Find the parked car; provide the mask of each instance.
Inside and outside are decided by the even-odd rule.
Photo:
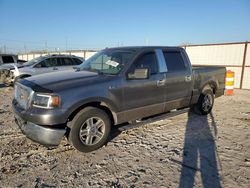
[[[20,66],[27,61],[22,60],[19,60],[17,55],[9,54],[0,54],[0,83],[3,83],[4,78],[5,80],[6,74],[7,74],[9,69],[14,67],[15,66]]]
[[[46,55],[48,56],[44,56],[33,59],[23,64],[14,64],[5,68],[4,68],[0,71],[1,77],[2,82],[6,84],[11,84],[18,78],[26,78],[31,76],[45,73],[54,72],[71,69],[74,67],[79,65],[84,62],[84,59],[76,56],[70,55]]]
[[[71,144],[78,150],[82,152],[89,152],[98,149],[106,143],[110,134],[111,126],[161,113],[168,112],[174,109],[181,109],[187,107],[194,107],[195,111],[203,115],[210,113],[214,103],[214,98],[223,95],[225,85],[224,81],[226,71],[225,67],[196,67],[192,69],[189,59],[184,49],[177,47],[124,47],[122,48],[114,48],[102,50],[90,58],[80,65],[79,69],[74,70],[62,71],[57,73],[34,76],[26,79],[18,80],[15,86],[15,96],[13,102],[13,107],[15,114],[16,121],[20,128],[27,137],[44,145],[58,145],[64,134],[68,138]]]

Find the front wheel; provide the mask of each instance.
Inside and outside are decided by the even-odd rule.
[[[210,89],[206,89],[208,90],[203,91],[200,96],[198,100],[198,102],[194,107],[194,111],[199,114],[204,115],[206,115],[210,113],[213,107],[214,101],[214,95],[212,90]]]
[[[110,134],[111,124],[109,117],[106,113],[106,112],[98,108],[92,107],[86,107],[77,114],[72,121],[71,129],[68,138],[71,144],[78,150],[82,152],[90,152],[95,150],[103,146],[108,140],[109,134]]]

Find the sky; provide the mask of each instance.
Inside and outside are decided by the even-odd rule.
[[[126,46],[161,45],[170,46],[186,44],[196,44],[230,42],[250,41],[250,0],[142,0],[35,0],[0,0],[0,51],[5,50],[11,52],[19,52],[39,50],[65,50],[88,49],[99,49],[107,47],[122,46]]]

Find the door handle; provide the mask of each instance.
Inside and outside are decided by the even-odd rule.
[[[190,82],[192,80],[192,76],[185,76],[185,80],[186,82]]]
[[[164,86],[166,82],[164,81],[166,80],[157,80],[157,86]]]
[[[53,70],[58,70],[58,68],[57,67],[53,67]]]

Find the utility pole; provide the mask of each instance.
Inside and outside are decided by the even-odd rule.
[[[149,42],[149,40],[146,36],[145,41],[146,46],[148,46]]]
[[[4,45],[4,53],[6,53],[7,49],[6,45]]]
[[[68,37],[66,37],[66,52],[68,49]]]
[[[45,49],[46,53],[48,53],[47,40],[45,42]]]
[[[27,51],[26,44],[24,44],[24,52],[26,55]]]

